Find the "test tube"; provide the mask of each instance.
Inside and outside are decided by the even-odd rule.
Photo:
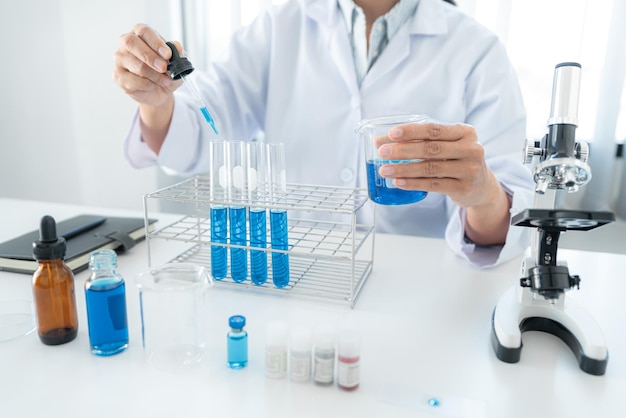
[[[227,198],[227,189],[229,182],[229,174],[227,164],[227,149],[225,141],[209,141],[209,156],[211,165],[209,173],[210,191],[211,204],[210,205],[210,219],[211,217],[210,230],[211,242],[225,245],[211,245],[211,274],[215,280],[223,280],[227,275],[227,248],[226,248],[228,229],[227,228],[227,209],[224,203]]]
[[[228,147],[228,158],[230,170],[230,183],[228,188],[230,240],[230,245],[247,246],[247,236],[246,191],[247,174],[246,173],[246,144],[242,141],[227,141]],[[248,275],[248,264],[247,257],[248,253],[245,248],[236,248],[231,246],[230,250],[231,274],[233,281],[238,282],[242,282],[246,280]]]
[[[270,209],[270,234],[272,253],[272,279],[275,286],[279,288],[285,287],[289,284],[290,278],[289,255],[285,252],[278,252],[274,250],[284,251],[288,251],[288,224],[287,211],[284,207],[287,188],[286,189],[286,182],[284,146],[282,143],[267,143],[267,165],[269,185],[269,198],[272,206]]]
[[[267,280],[268,273],[267,254],[265,250],[267,247],[267,218],[265,205],[266,203],[266,178],[265,143],[257,141],[247,143],[247,152],[248,202],[249,203],[250,247],[261,248],[264,250],[250,250],[251,280],[255,285],[263,285]]]

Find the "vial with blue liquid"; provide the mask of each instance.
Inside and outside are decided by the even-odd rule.
[[[92,273],[85,283],[85,290],[88,325],[88,329],[91,351],[94,355],[109,356],[122,352],[128,347],[129,337],[128,331],[125,286],[125,282],[122,276],[116,271],[117,265],[116,253],[112,250],[99,250],[90,254],[89,266]]]
[[[233,369],[240,369],[246,367],[248,360],[248,335],[244,328],[246,324],[246,318],[242,315],[234,315],[229,318],[230,331],[227,334],[227,356],[228,366]]]

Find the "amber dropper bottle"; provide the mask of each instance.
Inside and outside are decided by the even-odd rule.
[[[66,250],[65,238],[57,236],[55,219],[46,215],[41,219],[40,230],[40,240],[33,242],[33,255],[40,265],[33,275],[33,293],[38,325],[38,334],[41,341],[47,345],[57,345],[66,343],[73,340],[77,336],[78,324],[73,273],[63,260]]]

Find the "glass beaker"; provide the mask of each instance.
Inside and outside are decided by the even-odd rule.
[[[399,189],[393,183],[393,179],[380,177],[379,170],[381,166],[387,164],[403,164],[421,161],[419,160],[389,160],[381,158],[378,153],[378,148],[385,143],[392,142],[388,137],[389,130],[395,126],[414,123],[416,124],[429,122],[429,117],[422,115],[395,115],[361,120],[355,129],[360,135],[365,154],[366,168],[369,198],[376,203],[386,205],[399,205],[413,203],[423,200],[428,193],[424,191]]]
[[[156,367],[169,370],[184,368],[200,362],[204,356],[207,344],[206,291],[214,284],[207,269],[201,266],[187,263],[171,263],[149,269],[134,278],[139,291],[142,326],[142,336],[144,352],[147,360]]]

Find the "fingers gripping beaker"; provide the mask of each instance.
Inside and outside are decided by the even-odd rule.
[[[207,344],[207,317],[205,311],[206,293],[213,283],[208,271],[202,266],[184,263],[173,263],[155,267],[136,276],[136,284],[139,290],[144,354],[149,362],[159,368],[170,370],[185,368],[201,361],[204,355]]]

